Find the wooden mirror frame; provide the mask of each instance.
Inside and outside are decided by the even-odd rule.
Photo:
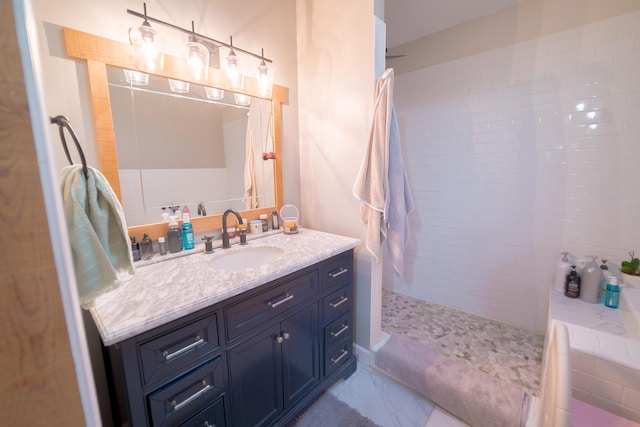
[[[120,201],[121,193],[115,137],[107,77],[107,66],[142,71],[134,64],[134,50],[129,44],[64,27],[63,33],[67,56],[86,61],[91,105],[94,121],[98,168],[107,179]],[[273,159],[274,173],[274,194],[276,206],[240,211],[241,215],[248,220],[257,219],[260,214],[269,214],[274,210],[278,210],[284,205],[281,154],[282,133],[281,122],[281,107],[286,100],[287,90],[284,86],[274,85],[271,100],[271,111],[273,147],[278,159]],[[209,67],[207,82],[193,80],[185,71],[182,59],[165,53],[163,69],[153,74],[163,77],[186,81],[199,85],[208,86],[265,99],[258,95],[257,84],[254,78],[246,76],[244,90],[231,89],[227,83],[225,74],[222,70]],[[159,222],[150,224],[128,227],[129,235],[134,236],[139,241],[146,232],[153,240],[166,235],[168,223]],[[193,217],[192,221],[194,232],[203,232],[222,228],[222,214],[214,214],[203,217]]]

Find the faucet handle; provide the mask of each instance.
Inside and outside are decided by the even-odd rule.
[[[204,240],[205,242],[205,253],[208,254],[212,253],[214,252],[213,248],[212,241],[214,238],[213,236],[202,236],[204,237],[200,240]]]

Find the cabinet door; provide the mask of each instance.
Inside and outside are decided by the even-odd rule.
[[[317,384],[320,378],[319,372],[318,323],[318,312],[317,303],[313,303],[308,307],[288,318],[281,323],[281,335],[284,339],[282,345],[283,386],[285,410],[306,394],[308,390]]]
[[[281,351],[280,334],[280,327],[278,325],[257,333],[230,349],[228,355],[232,412],[234,421],[233,425],[239,427],[265,425],[279,415],[283,408],[280,356]]]

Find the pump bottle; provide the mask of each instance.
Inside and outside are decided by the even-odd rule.
[[[170,216],[169,223],[169,229],[167,233],[167,243],[169,252],[174,253],[182,251],[183,247],[182,238],[182,233],[176,220],[176,216]]]
[[[195,244],[194,239],[193,227],[190,221],[190,213],[183,213],[182,235],[182,239],[184,248],[186,250],[194,249]]]

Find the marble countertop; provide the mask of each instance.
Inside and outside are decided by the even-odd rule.
[[[551,290],[549,296],[549,321],[559,321],[566,324],[568,329],[571,348],[600,357],[633,369],[640,369],[640,341],[638,337],[638,325],[640,318],[637,311],[640,301],[640,289],[623,287],[621,293],[620,308],[612,309],[600,304],[591,304],[578,299],[566,298],[562,292]]]
[[[357,239],[301,228],[297,234],[289,235],[278,233],[251,240],[247,246],[234,245],[229,249],[216,249],[213,254],[205,254],[199,247],[190,255],[170,258],[165,261],[149,263],[136,269],[136,275],[116,289],[96,299],[91,313],[105,345],[109,346],[224,300],[358,246],[361,242]],[[276,247],[282,249],[284,254],[274,262],[255,267],[236,270],[223,270],[210,267],[209,263],[216,257],[246,248],[259,246]]]

